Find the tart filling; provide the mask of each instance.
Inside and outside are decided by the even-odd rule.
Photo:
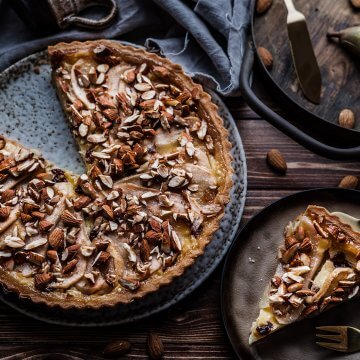
[[[315,315],[335,305],[350,299],[358,294],[360,282],[360,233],[334,215],[330,214],[325,208],[311,205],[306,209],[305,213],[298,216],[296,220],[289,223],[285,229],[285,242],[279,247],[278,256],[279,261],[276,272],[260,301],[260,312],[257,320],[253,323],[249,340],[250,344],[289,324],[307,317]]]
[[[179,275],[200,255],[218,227],[229,197],[232,171],[227,133],[208,94],[183,73],[181,68],[167,60],[139,49],[104,40],[81,43],[59,44],[49,49],[55,85],[87,168],[86,174],[76,176],[55,168],[36,154],[26,157],[17,154],[28,151],[12,141],[3,139],[4,146],[0,174],[4,177],[0,184],[1,201],[0,212],[9,211],[9,216],[0,223],[0,279],[7,287],[34,301],[65,307],[97,307],[129,302],[157,289]],[[6,191],[11,191],[17,200],[10,204]],[[21,164],[13,162],[19,157]]]

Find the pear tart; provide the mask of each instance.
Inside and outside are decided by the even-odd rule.
[[[279,247],[279,261],[276,272],[264,294],[260,302],[260,314],[252,326],[249,342],[250,344],[291,323],[319,313],[358,295],[360,280],[360,233],[356,231],[337,217],[329,213],[325,208],[311,205],[295,221],[291,221],[285,229],[285,243]]]
[[[98,307],[130,302],[169,283],[178,276],[201,255],[217,229],[229,196],[232,174],[230,148],[226,131],[208,94],[183,73],[182,69],[168,60],[134,47],[124,46],[112,41],[101,40],[81,43],[59,44],[48,49],[53,71],[53,79],[87,170],[82,176],[75,176],[54,167],[40,159],[39,168],[29,168],[24,176],[17,170],[15,179],[12,175],[15,163],[5,167],[3,187],[17,194],[17,203],[9,206],[6,194],[1,201],[1,209],[13,206],[4,226],[0,219],[2,249],[0,279],[10,289],[34,301],[64,307]],[[16,158],[18,149],[9,150],[5,161]],[[7,147],[16,144],[5,140]]]

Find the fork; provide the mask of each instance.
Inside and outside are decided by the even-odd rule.
[[[333,350],[337,351],[346,352],[355,352],[360,350],[360,330],[353,327],[347,326],[323,326],[319,327],[316,327],[316,330],[325,331],[331,334],[326,334],[316,333],[316,336],[325,339],[334,340],[334,342],[316,342],[317,345]]]

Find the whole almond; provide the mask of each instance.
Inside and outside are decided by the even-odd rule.
[[[352,110],[348,109],[343,109],[340,113],[339,115],[338,122],[341,127],[347,128],[351,129],[354,128],[355,122],[355,116]]]
[[[58,255],[56,250],[48,250],[46,253],[47,257],[50,261],[51,263],[55,264],[59,259],[58,260]]]
[[[256,10],[257,14],[261,14],[267,11],[271,6],[273,1],[271,0],[257,0],[256,6]]]
[[[15,190],[11,189],[8,189],[4,191],[1,196],[1,201],[4,203],[11,200],[15,197],[16,193]]]
[[[111,342],[106,345],[103,351],[103,356],[107,358],[111,358],[120,356],[124,355],[130,351],[131,349],[131,344],[129,341],[123,340],[117,340]]]
[[[65,237],[64,232],[63,230],[59,228],[55,228],[50,234],[48,238],[48,241],[51,247],[52,247],[55,249],[57,249],[63,246],[64,244]]]
[[[157,360],[162,358],[164,353],[164,347],[162,341],[159,336],[155,333],[151,332],[148,336],[147,343],[147,348],[149,356],[152,360]]]
[[[85,207],[91,202],[91,198],[87,196],[83,195],[81,195],[75,200],[74,205],[74,209],[75,211],[79,211]]]
[[[269,50],[263,47],[259,47],[257,50],[260,58],[266,68],[271,68],[273,64],[273,57]]]
[[[66,210],[62,213],[61,218],[61,219],[66,226],[79,226],[83,220],[79,219],[67,210]]]
[[[6,144],[6,143],[5,139],[1,136],[0,137],[0,150],[4,148]]]
[[[50,229],[54,224],[51,222],[45,219],[39,222],[38,227],[41,233],[42,232],[46,232],[50,230]]]
[[[64,273],[62,274],[66,274],[72,272],[75,268],[78,262],[78,259],[73,259],[67,263],[63,268],[62,272]]]
[[[36,274],[34,277],[34,284],[36,288],[40,290],[44,290],[47,286],[52,280],[53,279],[53,275],[49,273],[44,273],[40,274]]]
[[[276,149],[271,149],[267,154],[267,161],[269,165],[270,165],[272,169],[282,174],[285,174],[287,170],[287,165],[285,160],[283,156],[280,151]]]
[[[341,188],[352,189],[356,189],[359,183],[358,177],[352,175],[348,175],[348,176],[343,177],[338,186]]]
[[[11,208],[9,206],[5,206],[5,207],[0,208],[0,221],[4,221],[10,216]]]
[[[360,0],[350,0],[351,3],[355,8],[360,9]]]

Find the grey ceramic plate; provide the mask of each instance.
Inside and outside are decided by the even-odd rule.
[[[0,299],[14,308],[30,316],[44,321],[61,324],[85,326],[121,324],[140,319],[163,310],[176,303],[192,292],[209,276],[224,257],[234,238],[240,222],[245,202],[246,186],[246,168],[245,157],[241,140],[238,131],[230,113],[220,99],[215,93],[211,93],[213,100],[219,107],[219,111],[229,132],[230,141],[233,145],[232,153],[234,172],[234,184],[231,194],[231,200],[227,207],[220,228],[216,233],[213,240],[206,249],[205,253],[180,277],[176,279],[169,285],[160,289],[159,291],[129,305],[120,305],[114,308],[97,311],[93,310],[81,311],[63,311],[59,309],[49,311],[46,307],[34,304],[27,300],[20,300],[11,293],[0,293]],[[83,165],[79,156],[54,89],[50,82],[50,67],[46,63],[44,53],[37,53],[18,62],[0,74],[0,133],[15,139],[28,146],[40,149],[46,158],[60,166],[71,170],[76,173],[83,171]],[[34,73],[34,67],[41,69],[39,74]]]
[[[359,308],[360,304],[360,299],[354,299],[321,314],[320,316],[293,324],[272,334],[259,343],[249,347],[248,340],[251,325],[257,316],[259,309],[259,300],[266,286],[275,272],[277,249],[283,238],[283,230],[287,223],[306,209],[307,205],[314,204],[327,207],[331,211],[340,211],[348,213],[360,219],[360,191],[335,188],[310,190],[294,194],[284,198],[272,204],[253,217],[240,233],[230,250],[224,267],[222,280],[221,301],[223,319],[229,338],[238,357],[243,359],[284,360],[324,359],[337,358],[350,360],[360,359],[359,354],[343,354],[324,349],[315,344],[315,326],[332,325],[348,325],[360,328]]]

